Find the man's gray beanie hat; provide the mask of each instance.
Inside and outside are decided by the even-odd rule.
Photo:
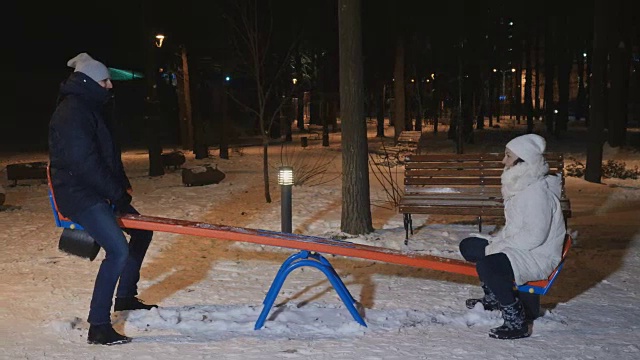
[[[75,69],[74,72],[81,72],[88,76],[92,79],[97,82],[110,78],[110,74],[108,69],[105,65],[98,61],[94,59],[86,53],[81,53],[76,56],[68,61],[67,65]]]

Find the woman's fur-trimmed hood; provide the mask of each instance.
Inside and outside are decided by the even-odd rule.
[[[541,161],[534,163],[525,162],[519,163],[514,166],[505,169],[501,177],[502,189],[501,187],[503,198],[506,200],[536,182],[545,177],[549,171],[549,167],[545,160],[541,159]]]

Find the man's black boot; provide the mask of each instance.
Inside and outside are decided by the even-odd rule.
[[[116,332],[113,328],[111,324],[103,324],[99,325],[90,325],[87,341],[90,344],[111,345],[122,344],[131,342],[131,338],[120,334]]]
[[[136,297],[126,297],[124,298],[116,298],[115,300],[114,311],[138,310],[142,309],[149,310],[153,308],[157,308],[158,306],[154,304],[145,304]]]

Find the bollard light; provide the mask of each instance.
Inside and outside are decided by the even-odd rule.
[[[283,166],[279,168],[278,177],[278,184],[281,185],[292,185],[294,184],[293,177],[293,168],[290,166]]]
[[[287,233],[292,233],[292,187],[294,183],[293,172],[293,168],[290,166],[283,166],[279,168],[278,175],[278,183],[281,187],[281,231]]]

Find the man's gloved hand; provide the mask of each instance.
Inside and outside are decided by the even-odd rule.
[[[115,205],[115,209],[116,211],[121,212],[125,211],[129,206],[132,200],[132,196],[129,193],[125,192],[122,196],[113,203]]]

